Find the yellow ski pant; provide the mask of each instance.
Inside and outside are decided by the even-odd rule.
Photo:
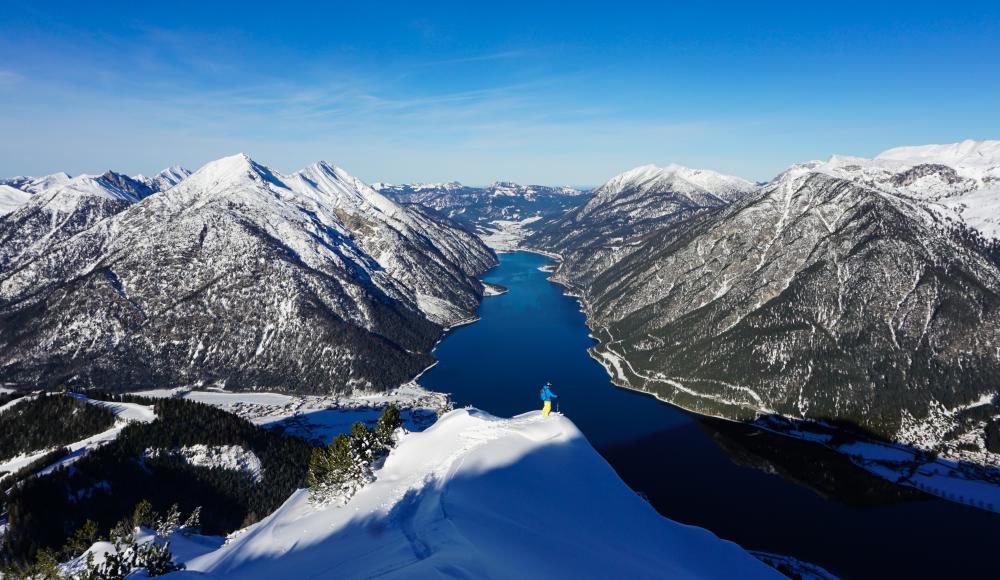
[[[542,414],[543,416],[547,416],[550,414],[551,410],[551,401],[547,400],[545,400],[543,405]]]

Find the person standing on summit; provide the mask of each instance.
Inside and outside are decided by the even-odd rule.
[[[540,390],[541,401],[543,401],[542,416],[548,416],[551,411],[551,400],[559,397],[550,390],[551,383],[546,383]]]

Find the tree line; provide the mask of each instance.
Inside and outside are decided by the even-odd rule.
[[[115,416],[111,410],[67,395],[42,393],[32,400],[22,402],[0,414],[0,459],[9,459],[17,455],[70,444],[113,427]]]
[[[119,520],[131,513],[138,503],[146,499],[155,510],[165,511],[174,502],[186,513],[201,505],[201,525],[207,534],[224,534],[254,523],[274,510],[296,489],[303,486],[312,449],[310,443],[258,427],[246,420],[212,406],[176,398],[142,400],[128,395],[114,399],[152,404],[157,417],[152,423],[131,423],[123,428],[117,439],[89,453],[74,463],[71,469],[61,468],[43,477],[28,478],[10,490],[7,502],[9,526],[5,535],[2,553],[6,562],[23,563],[32,561],[40,549],[58,550],[72,533],[91,520],[101,535],[107,536]],[[172,449],[196,444],[241,446],[257,455],[262,465],[261,482],[256,482],[251,475],[240,471],[191,466],[180,457],[164,455],[157,458],[145,458],[146,449]]]
[[[354,423],[349,434],[339,434],[329,446],[314,448],[311,454],[306,482],[310,490],[310,499],[315,503],[324,504],[333,502],[343,505],[363,486],[374,480],[374,464],[386,456],[395,444],[394,432],[403,424],[398,407],[390,405],[381,414],[374,429],[361,422]]]

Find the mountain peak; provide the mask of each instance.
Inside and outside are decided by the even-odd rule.
[[[708,193],[723,199],[729,199],[736,195],[752,190],[754,186],[751,182],[741,178],[722,174],[711,170],[690,168],[676,163],[671,163],[663,167],[650,164],[637,167],[613,177],[594,191],[601,196],[614,196],[624,191],[635,190],[649,194],[653,194],[668,191],[687,194],[692,193]]]
[[[192,186],[201,186],[230,184],[244,182],[252,179],[256,176],[260,177],[261,170],[271,173],[269,169],[256,163],[246,153],[239,153],[209,162],[190,175],[185,182]]]
[[[875,157],[874,161],[891,161],[915,164],[927,164],[936,163],[954,167],[959,166],[1000,166],[1000,140],[965,140],[960,142],[948,144],[937,144],[918,146],[907,146],[892,148],[882,152]]]
[[[191,171],[179,165],[175,165],[162,170],[154,176],[154,180],[160,181],[165,184],[174,185],[191,175]]]

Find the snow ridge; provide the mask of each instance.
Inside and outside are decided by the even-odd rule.
[[[502,420],[472,408],[449,412],[427,431],[405,435],[376,474],[376,480],[361,490],[344,507],[317,507],[309,502],[307,490],[300,491],[266,519],[244,531],[217,550],[186,562],[188,571],[250,579],[283,576],[315,577],[319,576],[412,578],[441,576],[489,578],[566,577],[694,578],[699,577],[779,578],[777,573],[737,546],[699,528],[681,525],[660,516],[651,506],[630,490],[567,418],[555,415],[543,419],[537,411]]]
[[[961,221],[978,230],[986,237],[1000,237],[1000,141],[965,141],[953,144],[899,147],[887,150],[872,158],[833,155],[826,161],[811,161],[794,165],[777,177],[776,181],[791,179],[812,172],[818,172],[853,181],[867,187],[917,200],[947,219]]]

